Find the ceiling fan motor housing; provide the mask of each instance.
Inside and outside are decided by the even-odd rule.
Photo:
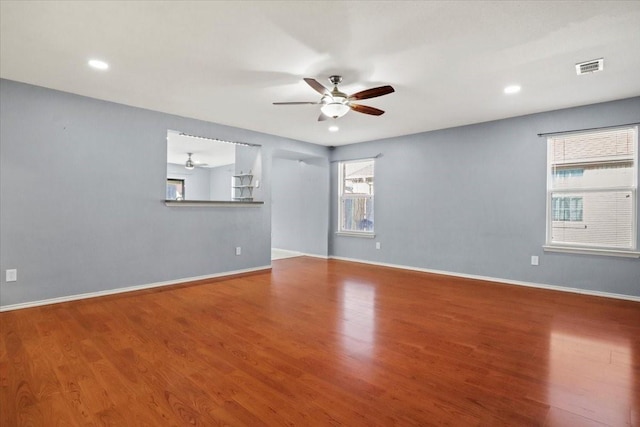
[[[337,75],[333,75],[329,77],[329,81],[335,86],[336,86],[341,83],[342,79],[342,76]]]
[[[342,92],[338,89],[338,85],[342,82],[342,76],[336,75],[331,75],[328,80],[335,86],[331,91],[316,80],[312,78],[304,78],[304,81],[313,89],[322,95],[320,102],[279,102],[273,104],[320,104],[321,113],[317,121],[322,121],[329,117],[336,119],[345,115],[348,111],[353,110],[360,113],[377,116],[382,115],[384,111],[376,108],[351,102],[382,96],[394,92],[393,87],[387,85],[365,90],[349,95]]]

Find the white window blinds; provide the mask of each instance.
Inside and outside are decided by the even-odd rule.
[[[632,250],[636,250],[637,164],[637,127],[629,127],[594,132],[548,137],[548,181],[547,244],[594,248]]]

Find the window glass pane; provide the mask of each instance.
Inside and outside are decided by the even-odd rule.
[[[633,129],[599,131],[591,134],[579,134],[552,138],[550,150],[551,188],[555,189],[570,188],[607,188],[633,185],[634,172],[635,136]]]
[[[573,197],[569,199],[569,221],[582,221],[583,213],[583,197]]]
[[[554,137],[552,138],[551,163],[559,165],[566,165],[583,163],[608,162],[619,160],[629,160],[633,159],[634,151],[634,129],[628,127],[627,129],[609,130],[584,134],[578,134]]]
[[[370,197],[348,197],[342,199],[342,230],[349,231],[373,231],[374,218],[373,215],[373,199]]]
[[[554,196],[552,199],[552,217],[554,221],[582,221],[583,215],[583,199],[579,196]]]
[[[633,193],[629,191],[595,191],[569,195],[564,194],[561,196],[553,195],[552,202],[552,243],[581,244],[587,246],[610,247],[615,248],[632,249],[633,237]]]
[[[166,200],[184,200],[184,180],[180,179],[167,179],[166,196]]]
[[[581,169],[581,174],[575,173],[576,169],[564,169],[561,167],[556,167],[552,168],[552,181],[551,185],[553,189],[592,188],[604,188],[628,186],[632,185],[634,173],[634,169],[632,160],[627,162],[607,163],[584,165]]]
[[[373,201],[374,187],[374,160],[363,160],[344,162],[340,164],[341,179],[340,210],[340,222],[339,227],[340,231],[348,231],[373,232],[374,218],[374,205]]]
[[[356,162],[344,163],[344,194],[362,194],[373,195],[373,161],[360,161]]]

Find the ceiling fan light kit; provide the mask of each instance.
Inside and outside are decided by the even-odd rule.
[[[321,111],[325,116],[333,118],[338,118],[344,116],[351,108],[343,102],[331,102],[326,104],[321,107]]]
[[[365,114],[378,116],[384,114],[384,111],[376,108],[364,105],[351,103],[352,101],[373,98],[388,94],[394,92],[393,87],[387,85],[361,91],[351,95],[347,95],[339,90],[338,85],[342,82],[342,77],[337,75],[331,75],[328,80],[335,86],[331,91],[316,80],[312,78],[304,78],[304,80],[309,86],[322,95],[321,101],[317,102],[274,102],[273,105],[292,105],[311,104],[315,105],[320,104],[321,113],[317,121],[322,121],[328,118],[332,118],[336,119],[341,117],[351,110]]]
[[[192,154],[193,153],[186,153],[188,154],[188,158],[185,164],[185,169],[189,170],[193,170],[195,166],[191,158]]]

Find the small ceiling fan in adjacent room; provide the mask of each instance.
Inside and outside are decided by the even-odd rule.
[[[342,77],[337,75],[331,75],[328,80],[335,86],[331,91],[313,78],[304,78],[304,81],[316,91],[322,95],[321,99],[316,102],[274,102],[273,105],[321,105],[320,109],[321,111],[318,121],[326,120],[329,118],[338,118],[343,116],[350,110],[365,114],[377,116],[384,114],[384,111],[377,108],[359,104],[355,104],[351,101],[357,101],[382,96],[394,92],[394,87],[387,85],[365,90],[349,95],[342,92],[338,89],[338,85],[342,82]]]
[[[185,164],[185,169],[189,170],[193,170],[196,167],[203,167],[207,166],[207,163],[202,163],[195,161],[192,160],[192,157],[193,153],[186,153],[188,154],[188,158]]]

